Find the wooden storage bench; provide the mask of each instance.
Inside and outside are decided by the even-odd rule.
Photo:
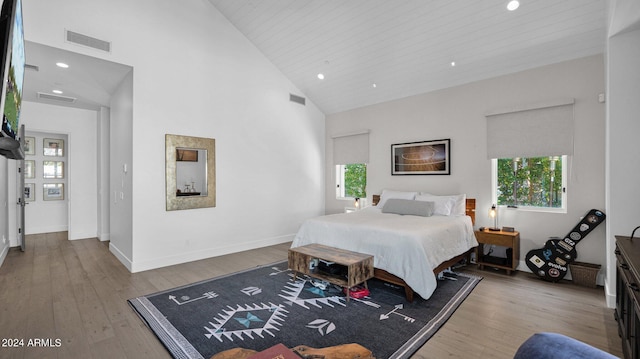
[[[374,276],[373,260],[373,256],[318,244],[311,244],[303,246],[289,249],[288,254],[288,268],[294,271],[294,281],[297,277],[297,273],[305,274],[315,278],[320,279],[339,286],[349,288],[362,283],[367,287],[366,281]],[[346,278],[323,272],[317,270],[317,266],[312,270],[310,265],[313,260],[322,260],[346,267]],[[347,302],[350,296],[347,293]]]

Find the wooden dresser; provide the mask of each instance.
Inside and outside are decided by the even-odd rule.
[[[640,358],[640,253],[640,238],[635,237],[631,240],[629,237],[621,236],[616,236],[616,248],[615,252],[617,261],[616,292],[616,305],[615,316],[618,323],[618,329],[622,342],[623,352],[626,359],[636,359]]]

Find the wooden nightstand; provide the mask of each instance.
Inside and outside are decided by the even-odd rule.
[[[476,257],[476,263],[481,270],[485,265],[506,270],[507,274],[509,274],[517,268],[519,260],[519,252],[520,248],[519,244],[520,240],[519,232],[514,232],[494,231],[485,230],[481,231],[475,231],[476,238],[479,244],[475,251]],[[494,245],[506,247],[512,249],[512,253],[510,258],[506,258],[504,262],[502,263],[484,256],[484,244],[490,245]]]

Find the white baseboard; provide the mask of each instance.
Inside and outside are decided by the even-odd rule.
[[[117,248],[113,243],[114,242],[110,242],[109,245],[109,249],[112,254],[131,272],[132,272],[132,261]]]
[[[605,298],[607,307],[611,309],[617,308],[616,307],[616,297],[617,296],[606,293],[605,294]]]
[[[174,265],[209,258],[260,248],[283,243],[292,241],[296,234],[291,234],[282,236],[267,238],[221,248],[219,247],[209,249],[204,251],[200,250],[187,253],[144,261],[133,261],[131,271],[132,273]]]
[[[97,233],[95,232],[91,232],[87,231],[83,232],[79,232],[73,231],[73,233],[69,232],[68,237],[69,240],[77,240],[93,238],[97,238]]]
[[[0,243],[0,267],[1,267],[7,255],[10,248],[10,246],[9,242],[5,240],[3,243]]]
[[[98,239],[101,241],[109,241],[110,239],[110,234],[108,233],[99,233],[98,235]]]
[[[35,227],[31,226],[25,231],[25,235],[35,234],[48,233],[61,232],[68,231],[68,225],[57,225],[55,226],[49,226]]]
[[[518,271],[528,272],[529,273],[533,273],[528,267],[525,260],[521,259],[517,268]],[[599,286],[604,286],[605,284],[605,275],[603,270],[601,270],[596,279],[596,284]],[[572,280],[571,274],[572,273],[568,272],[564,279],[568,280]]]

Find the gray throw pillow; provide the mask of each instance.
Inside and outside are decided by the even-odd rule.
[[[434,202],[424,201],[420,201],[401,199],[388,199],[382,208],[382,213],[391,213],[403,215],[412,215],[428,217],[433,215],[434,209]]]

